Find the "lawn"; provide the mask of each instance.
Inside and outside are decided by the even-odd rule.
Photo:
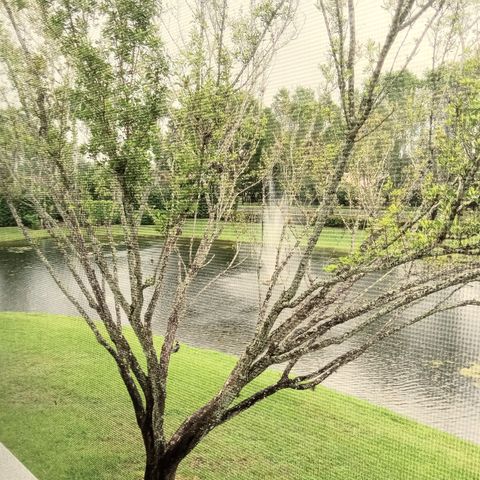
[[[40,314],[0,313],[0,363],[2,370],[0,385],[0,440],[17,455],[40,480],[141,480],[143,453],[140,439],[129,402],[112,360],[95,342],[87,327],[80,319]],[[259,405],[210,434],[179,469],[179,480],[250,480],[254,479],[303,480],[472,480],[480,478],[480,448],[367,403],[319,387],[315,392],[283,392]],[[173,358],[169,393],[168,424],[172,428],[216,391],[236,359],[226,354],[183,346]]]
[[[6,243],[23,241],[24,239],[23,235],[21,231],[18,227],[0,227],[0,243]],[[50,236],[46,230],[29,230],[30,235],[34,238],[39,239],[43,238],[47,238]]]
[[[234,242],[258,242],[261,238],[261,224],[257,223],[225,223],[224,227],[219,239]],[[342,252],[347,252],[351,249],[352,238],[351,234],[346,230],[341,228],[325,227],[321,237],[317,245],[317,248],[333,249]],[[15,227],[0,227],[0,243],[20,242],[24,240],[23,236],[19,228]],[[184,238],[199,237],[203,234],[206,220],[202,219],[197,221],[195,227],[192,220],[187,221],[183,228],[182,235]],[[159,233],[155,227],[142,225],[139,230],[139,233],[142,238],[151,238],[160,237]],[[44,238],[48,238],[50,234],[45,230],[29,230],[32,237],[39,239]],[[122,230],[120,226],[113,226],[113,232],[114,236],[118,237],[122,236]],[[363,231],[359,231],[356,236],[357,241],[361,241],[365,235]],[[98,231],[101,236],[104,230],[99,227]]]

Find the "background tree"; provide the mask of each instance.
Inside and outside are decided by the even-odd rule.
[[[338,147],[338,136],[342,126],[340,117],[341,113],[338,107],[327,93],[318,99],[312,89],[299,87],[291,94],[285,89],[280,90],[274,98],[272,106],[272,122],[270,127],[273,138],[269,150],[264,153],[265,161],[275,180],[286,196],[297,199],[299,204],[304,207],[318,200],[318,192],[324,187],[326,179],[325,174],[332,151]]]

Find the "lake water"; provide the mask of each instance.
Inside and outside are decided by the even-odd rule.
[[[324,383],[329,387],[367,400],[424,423],[480,444],[480,384],[473,379],[461,375],[460,370],[480,361],[480,320],[476,308],[464,308],[433,317],[409,328],[374,347],[357,360],[344,367]],[[218,242],[213,249],[213,259],[202,272],[190,295],[193,300],[179,329],[179,340],[191,345],[216,349],[228,353],[239,354],[252,335],[255,325],[257,302],[257,276],[249,247],[244,247],[239,256],[243,263],[229,272],[204,292],[197,296],[201,288],[227,266],[234,253],[231,243]],[[75,310],[61,293],[33,251],[18,244],[0,246],[0,311],[30,311],[77,315]],[[76,287],[70,279],[51,241],[43,240],[40,245],[72,290]],[[158,239],[141,243],[146,272],[150,267],[160,248]],[[163,333],[164,319],[169,300],[165,298],[155,321],[155,331]],[[326,253],[319,252],[314,259],[315,268],[318,272],[327,260]],[[314,356],[299,364],[299,371],[320,362],[321,358]],[[167,280],[173,288],[176,276],[176,265],[172,264]],[[478,298],[480,288],[476,284],[468,287]],[[372,283],[379,278],[374,276],[365,280],[364,286]],[[384,289],[396,279],[380,282]],[[121,261],[125,263],[125,252],[119,246]]]

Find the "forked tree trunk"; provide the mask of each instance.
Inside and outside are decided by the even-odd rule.
[[[154,448],[154,440],[153,428],[150,414],[141,427],[144,443],[146,455],[146,462],[144,480],[175,480],[178,467],[182,462],[212,428],[212,416],[218,409],[218,401],[213,400],[191,416],[176,433],[167,447],[165,451],[160,452]]]
[[[168,452],[162,456],[158,454],[153,447],[152,443],[149,442],[149,445],[145,445],[146,453],[146,463],[145,467],[144,480],[175,480],[177,468],[183,459],[187,456],[188,452],[179,448],[172,452]]]
[[[147,455],[144,477],[144,480],[175,480],[178,466],[183,458],[173,457],[169,455],[165,457],[157,457],[153,456],[153,452],[150,452],[150,455]]]

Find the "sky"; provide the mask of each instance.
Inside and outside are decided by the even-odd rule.
[[[264,102],[268,104],[279,89],[285,87],[292,89],[300,85],[312,88],[316,91],[320,84],[320,64],[326,60],[329,52],[328,40],[321,13],[315,6],[316,0],[299,0],[297,15],[297,35],[276,54],[265,82]],[[359,44],[364,44],[369,40],[380,43],[384,40],[390,21],[390,14],[382,6],[385,0],[355,0],[357,37]],[[168,23],[168,28],[171,38],[167,40],[166,45],[181,42],[191,20],[185,0],[170,0],[170,11],[172,15]],[[419,50],[409,64],[409,68],[416,73],[421,73],[429,68],[432,54],[431,43],[428,38],[424,38]],[[397,64],[403,64],[406,57],[412,50],[413,40],[419,36],[423,30],[427,15],[408,34],[408,39],[405,43],[397,60]],[[361,70],[356,74],[361,77]],[[397,46],[402,39],[400,36]]]
[[[301,85],[317,89],[320,82],[320,64],[327,59],[329,52],[328,40],[321,12],[317,9],[313,0],[300,0],[298,13],[299,32],[296,38],[289,42],[277,55],[273,62],[270,74],[266,86],[265,101],[269,102],[273,94],[283,87],[292,88]],[[390,21],[390,14],[381,7],[382,2],[377,0],[356,0],[356,23],[357,37],[360,44],[370,40],[383,43]],[[428,39],[424,39],[423,43],[416,55],[412,60],[409,68],[418,73],[426,70],[431,62],[431,50]],[[407,42],[402,50],[398,60],[398,64],[403,63],[402,59],[411,51],[412,43]],[[413,39],[421,33],[421,28],[409,33],[409,38]],[[424,21],[420,21],[419,26],[424,25]]]

